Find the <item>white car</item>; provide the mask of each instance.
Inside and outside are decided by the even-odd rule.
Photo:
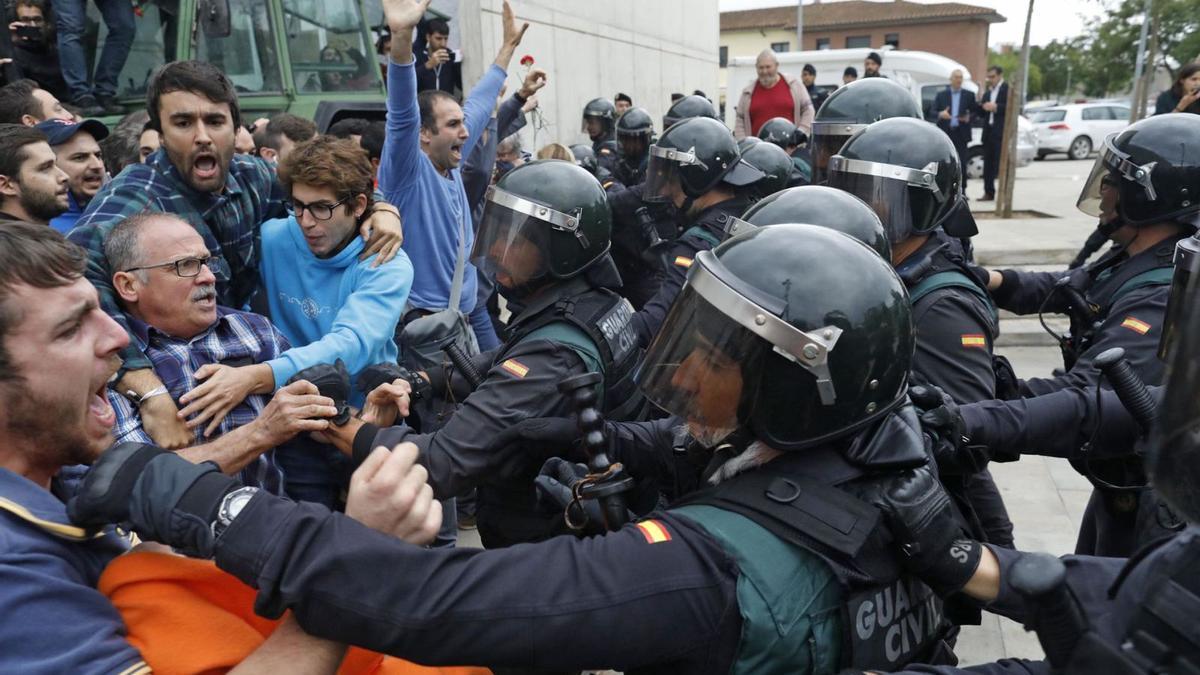
[[[1034,112],[1031,120],[1037,128],[1039,142],[1038,159],[1054,153],[1064,153],[1074,160],[1086,159],[1104,140],[1111,133],[1122,130],[1129,124],[1130,108],[1126,105],[1111,103],[1061,104]]]
[[[1039,134],[1033,123],[1026,116],[1022,115],[1018,117],[1017,160],[1017,166],[1022,167],[1027,166],[1040,154],[1039,147]],[[982,128],[976,125],[972,130],[972,139],[968,147],[967,178],[977,180],[982,178],[984,165],[982,138]]]

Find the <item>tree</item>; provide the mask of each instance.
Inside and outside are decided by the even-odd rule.
[[[1020,50],[997,52],[989,49],[988,65],[998,65],[1004,69],[1005,76],[1010,83],[1014,82],[1012,78],[1018,73],[1020,61]],[[1039,65],[1033,61],[1033,52],[1031,52],[1029,83],[1029,98],[1035,98],[1043,89],[1043,74]]]
[[[1106,15],[1087,22],[1084,34],[1066,43],[1080,50],[1081,61],[1073,63],[1072,74],[1085,95],[1097,97],[1123,93],[1132,85],[1139,36],[1146,0],[1109,0],[1103,3],[1108,11]],[[1154,0],[1152,9],[1157,25],[1156,35],[1158,42],[1157,59],[1150,67],[1164,67],[1174,76],[1177,66],[1196,60],[1200,53],[1200,0]]]

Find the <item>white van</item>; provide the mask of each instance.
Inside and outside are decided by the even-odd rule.
[[[780,70],[798,77],[805,63],[812,64],[818,73],[814,84],[817,88],[830,92],[842,85],[842,76],[846,67],[853,66],[862,77],[864,59],[872,52],[878,52],[883,57],[882,74],[907,88],[925,113],[938,93],[946,87],[952,70],[962,70],[964,77],[963,87],[978,95],[981,89],[965,66],[945,56],[922,51],[893,49],[886,46],[879,48],[832,49],[777,53]],[[736,113],[735,108],[742,89],[756,77],[755,61],[758,55],[731,57],[728,62],[725,121],[733,129]],[[1033,161],[1038,149],[1036,130],[1024,116],[1018,118],[1018,164],[1023,167]],[[981,130],[978,126],[973,129],[972,140],[968,148],[968,178],[982,177],[982,157]]]

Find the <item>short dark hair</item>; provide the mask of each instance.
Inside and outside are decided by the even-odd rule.
[[[331,136],[339,138],[348,138],[354,135],[362,135],[371,122],[362,118],[344,118],[332,124],[328,129],[326,133]]]
[[[672,103],[673,103],[685,97],[683,93],[673,92],[670,96]]]
[[[312,139],[317,133],[317,127],[312,121],[291,113],[279,113],[270,117],[264,130],[255,133],[254,137],[257,149],[267,147],[279,151],[282,137],[286,137],[294,143],[301,143]]]
[[[877,52],[872,51],[867,55],[866,60],[872,61],[878,65],[882,65],[882,59],[881,55]]]
[[[802,69],[802,73],[810,74],[811,75],[816,76],[817,72],[814,66],[809,63],[805,63]]]
[[[998,65],[992,65],[987,68],[988,72],[994,72],[998,75],[1003,75],[1004,70],[1002,66]]]
[[[618,92],[614,98],[614,102],[618,102],[622,101],[632,105],[632,99],[626,94]]]
[[[426,27],[426,35],[438,34],[439,35],[449,35],[450,31],[448,22],[439,18],[435,18],[428,21]]]
[[[20,124],[0,124],[0,175],[14,179],[18,178],[20,167],[28,158],[27,146],[40,142],[48,142],[46,135],[38,129]]]
[[[0,383],[20,380],[21,376],[14,368],[3,341],[11,328],[22,321],[22,309],[9,301],[15,285],[24,285],[45,289],[69,285],[84,276],[88,257],[83,249],[67,240],[62,234],[45,225],[21,222],[0,223]]]
[[[1181,67],[1175,77],[1174,82],[1171,88],[1171,92],[1177,97],[1182,98],[1185,93],[1183,90],[1183,82],[1200,70],[1200,62],[1192,62]]]
[[[157,69],[151,77],[147,90],[147,109],[153,130],[162,132],[162,125],[159,116],[159,105],[161,97],[166,94],[178,91],[186,91],[200,95],[215,103],[227,103],[230,109],[232,125],[240,125],[240,109],[237,94],[233,84],[225,74],[211,63],[193,60],[168,63]]]
[[[107,170],[114,176],[119,174],[126,166],[140,162],[140,136],[150,125],[148,113],[144,110],[138,110],[127,114],[119,121],[107,138],[100,142],[104,162]]]
[[[361,134],[360,145],[367,153],[369,159],[380,160],[382,155],[382,151],[386,137],[386,122],[380,121],[371,122]]]
[[[420,92],[418,95],[418,103],[421,128],[431,132],[436,133],[438,129],[436,116],[434,109],[437,100],[442,99],[447,99],[458,103],[458,99],[452,95],[442,90],[433,89]]]
[[[0,123],[11,124],[21,124],[22,116],[27,115],[41,119],[42,107],[39,101],[33,95],[34,91],[40,88],[37,82],[30,79],[20,79],[12,82],[0,88]]]
[[[847,66],[843,72],[843,76],[849,75],[858,78],[858,73],[856,68],[852,66]]]

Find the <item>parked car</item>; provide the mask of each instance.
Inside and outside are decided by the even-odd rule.
[[[1024,167],[1031,163],[1039,154],[1040,137],[1034,123],[1027,117],[1023,115],[1018,117],[1017,160],[1017,166]],[[972,130],[972,138],[968,148],[967,175],[969,179],[982,179],[984,165],[982,139],[982,127],[977,125]]]
[[[1037,155],[1039,160],[1050,154],[1063,153],[1076,160],[1086,159],[1098,147],[1109,134],[1125,128],[1128,124],[1130,109],[1128,105],[1106,102],[1067,104],[1044,109],[1033,114],[1032,121],[1037,129],[1039,144]]]

